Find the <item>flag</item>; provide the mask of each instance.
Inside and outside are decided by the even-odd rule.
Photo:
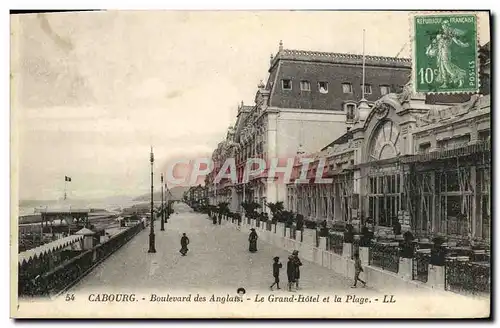
[[[67,182],[71,182],[71,177],[65,176],[65,181]]]

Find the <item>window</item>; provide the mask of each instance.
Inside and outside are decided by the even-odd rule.
[[[352,93],[352,84],[348,83],[343,83],[342,85],[343,93]]]
[[[478,134],[478,139],[481,141],[488,141],[486,140],[490,139],[491,133],[490,135],[490,130],[483,130],[485,131],[480,131]]]
[[[300,83],[300,87],[301,91],[309,91],[311,90],[310,86],[310,82],[308,81],[301,81]]]
[[[400,185],[401,182],[399,174],[385,176],[373,177],[369,177],[369,192],[368,196],[369,202],[369,215],[371,219],[375,220],[375,222],[382,226],[391,227],[395,219],[397,219],[401,206],[400,194],[401,190]]]
[[[440,140],[438,142],[438,148],[441,149],[452,149],[462,147],[467,145],[470,141],[470,134],[450,139]]]
[[[318,82],[318,89],[320,93],[324,93],[324,94],[328,93],[328,82]]]
[[[381,95],[385,95],[390,93],[390,87],[386,85],[381,85],[380,87],[380,91]],[[365,92],[366,94],[366,91]]]
[[[346,120],[354,120],[355,117],[355,113],[356,105],[352,103],[347,103],[349,104],[345,104],[346,118]]]
[[[292,83],[290,79],[283,79],[282,82],[282,86],[283,90],[291,90],[292,88]]]
[[[365,84],[364,87],[364,93],[367,94],[372,94],[372,88],[370,84]]]
[[[425,153],[429,153],[431,145],[430,143],[424,143],[419,145],[419,153],[423,154]]]

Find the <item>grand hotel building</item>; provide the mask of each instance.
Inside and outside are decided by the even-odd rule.
[[[365,100],[361,100],[361,57],[354,55],[285,50],[281,47],[276,57],[272,58],[268,82],[259,86],[253,106],[240,105],[235,127],[229,129],[226,140],[220,143],[213,155],[217,170],[227,156],[236,156],[239,183],[234,184],[227,179],[216,185],[212,183],[214,174],[207,178],[212,203],[228,201],[233,211],[238,211],[243,199],[259,202],[264,209],[266,202],[284,201],[288,210],[303,214],[308,220],[336,222],[355,222],[371,220],[378,230],[390,229],[395,219],[418,235],[429,236],[439,234],[461,238],[489,239],[491,219],[490,97],[489,92],[490,58],[488,44],[481,48],[481,93],[473,95],[429,95],[415,94],[409,81],[411,61],[404,59],[366,56],[366,73]],[[251,157],[274,158],[293,155],[316,158],[308,170],[309,183],[278,184],[264,175],[242,185],[242,172],[245,159]],[[327,162],[321,176],[332,178],[331,184],[315,184],[314,180],[320,159]],[[297,178],[299,167],[295,167],[293,177]]]

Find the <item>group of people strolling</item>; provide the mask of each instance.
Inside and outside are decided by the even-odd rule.
[[[300,271],[300,267],[302,266],[302,262],[298,256],[299,252],[295,249],[289,257],[288,256],[287,269],[288,286],[288,291],[293,291],[293,286],[294,284],[297,291],[299,289]],[[281,289],[279,285],[280,280],[279,277],[280,270],[283,266],[279,261],[279,257],[277,256],[272,259],[274,260],[273,267],[273,271],[274,283],[270,287],[271,291],[276,284],[277,289]]]
[[[288,289],[291,292],[294,284],[296,289],[299,289],[300,269],[302,263],[298,256],[299,252],[298,250],[294,250],[288,258],[287,267]],[[279,261],[279,257],[277,256],[273,258],[273,271],[274,283],[270,287],[271,291],[276,284],[277,289],[281,289],[279,285],[280,280],[279,277],[280,270],[283,266]],[[250,228],[251,231],[249,235],[249,251],[253,253],[257,252],[257,244],[258,236],[254,228]]]
[[[287,267],[288,291],[292,291],[294,284],[297,291],[299,289],[300,271],[302,263],[298,256],[299,252],[298,250],[294,250],[288,258]],[[366,282],[360,279],[360,274],[364,272],[358,252],[354,253],[354,283],[352,288],[356,288],[358,281],[362,283],[363,287],[366,286]],[[276,284],[277,289],[281,289],[279,285],[280,269],[284,266],[280,263],[278,255],[273,258],[273,268],[272,270],[274,279],[274,283],[270,287],[271,291]],[[258,236],[255,229],[252,227],[248,238],[249,244],[249,251],[253,253],[257,252],[257,244]]]

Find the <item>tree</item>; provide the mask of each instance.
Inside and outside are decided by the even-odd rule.
[[[258,203],[254,202],[242,202],[242,204],[241,204],[245,212],[245,215],[250,218],[252,219],[256,217],[256,210],[261,207],[260,206]]]
[[[225,202],[222,202],[218,204],[218,209],[219,213],[223,215],[227,215],[230,212],[229,207],[229,203]]]
[[[284,209],[284,206],[282,201],[274,203],[267,203],[267,208],[268,206],[272,214],[272,219],[273,223],[275,223],[281,219]]]
[[[280,215],[282,219],[283,222],[285,222],[285,226],[287,227],[291,227],[295,221],[296,218],[295,217],[294,213],[290,211],[287,211],[283,210]]]

